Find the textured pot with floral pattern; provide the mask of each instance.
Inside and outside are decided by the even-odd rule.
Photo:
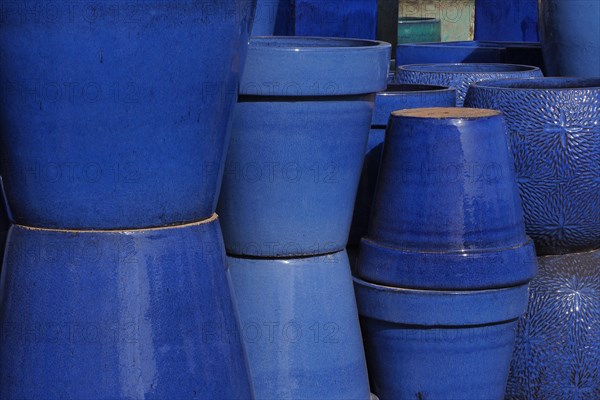
[[[538,255],[565,254],[570,252],[591,250],[600,247],[600,79],[566,78],[542,78],[525,80],[500,80],[476,83],[469,91],[465,105],[471,107],[498,109],[504,113],[508,128],[525,215],[527,233],[536,243]]]

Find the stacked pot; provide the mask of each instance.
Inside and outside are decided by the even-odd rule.
[[[255,390],[258,398],[296,398],[369,399],[369,388],[360,330],[348,259],[345,249],[373,111],[374,93],[385,89],[390,55],[390,44],[365,40],[293,37],[260,37],[251,40],[233,123],[233,135],[228,154],[218,211],[222,219],[225,243]]]
[[[90,7],[62,0],[47,4],[3,3],[3,21],[0,28],[2,98],[1,143],[5,189],[15,224],[10,228],[2,275],[0,314],[0,397],[4,399],[29,398],[59,399],[162,398],[249,399],[254,396],[230,291],[221,232],[215,211],[229,129],[255,1],[231,0],[213,7],[193,1],[154,1],[129,4],[115,12],[114,4]]]

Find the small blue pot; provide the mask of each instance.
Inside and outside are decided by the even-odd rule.
[[[280,0],[257,0],[256,9],[252,27],[252,36],[269,36],[273,35],[277,18]]]
[[[2,2],[0,81],[3,85],[0,100],[0,156],[8,201],[16,223],[31,226],[64,229],[124,229],[171,225],[209,218],[215,211],[229,133],[231,112],[234,107],[240,72],[243,66],[255,0],[225,0],[218,3],[187,0],[120,2],[90,4],[65,0],[55,0],[49,3]]]
[[[503,112],[507,125],[524,210],[527,233],[535,241],[538,255],[559,254],[600,248],[600,124],[600,79],[566,78],[545,78],[530,80],[504,80],[476,83],[467,96],[466,105],[470,107],[494,108]]]
[[[513,356],[506,394],[507,399],[522,399],[527,400],[573,398],[592,399],[600,398],[600,381],[598,377],[600,373],[600,330],[600,250],[590,252],[538,258],[540,271],[537,277],[531,282],[529,304],[526,314],[518,321],[516,344]]]
[[[253,38],[250,47],[247,66],[241,84],[241,95],[235,111],[232,140],[226,162],[225,175],[218,208],[221,217],[227,251],[231,254],[265,257],[315,255],[345,249],[373,111],[374,93],[385,88],[389,63],[390,45],[381,42],[345,39],[285,37]],[[340,69],[339,59],[344,58],[347,65]]]
[[[535,255],[532,242],[526,237],[520,200],[514,172],[512,155],[508,147],[503,119],[498,111],[458,108],[428,108],[393,112],[388,127],[368,235],[361,243],[358,276],[370,282],[410,288],[453,290],[493,288],[511,286],[528,282],[535,273]]]
[[[369,400],[369,386],[356,305],[347,255],[343,252],[315,257],[292,259],[249,259],[229,257],[229,265],[241,320],[242,334],[246,344],[257,399],[350,399]]]
[[[516,319],[525,311],[528,293],[526,285],[494,290],[449,292],[439,291],[424,291],[380,286],[355,278],[355,288],[373,393],[384,399],[503,399],[514,344]]]
[[[395,79],[396,83],[406,83],[439,85],[451,87],[457,89],[457,105],[462,106],[468,89],[470,84],[484,80],[510,78],[531,78],[544,76],[538,67],[521,65],[501,64],[478,64],[460,63],[458,64],[423,64],[403,65],[398,67],[396,72]]]
[[[123,399],[127,398],[186,399],[252,399],[253,395],[245,353],[238,329],[238,323],[228,284],[228,274],[218,220],[214,217],[207,221],[169,228],[127,231],[75,231],[38,229],[16,225],[10,229],[1,281],[0,326],[0,399]]]
[[[375,100],[375,104],[364,162],[358,190],[355,202],[353,218],[348,245],[355,246],[359,244],[361,238],[367,234],[370,213],[377,180],[385,135],[385,130],[391,113],[396,110],[425,107],[454,107],[456,102],[456,93],[454,89],[439,86],[423,85],[411,85],[389,84],[386,90],[377,94]]]

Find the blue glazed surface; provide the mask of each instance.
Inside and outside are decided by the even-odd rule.
[[[515,160],[515,167],[524,210],[527,233],[535,241],[538,255],[557,254],[594,249],[600,246],[600,124],[600,79],[556,78],[545,78],[532,80],[510,80],[483,82],[476,84],[467,96],[466,105],[470,107],[493,108],[503,112],[507,124],[510,143]]]
[[[538,67],[520,65],[502,64],[490,64],[466,63],[448,64],[424,64],[402,65],[397,68],[395,79],[395,83],[406,83],[440,85],[455,88],[457,92],[457,105],[462,106],[470,84],[484,80],[510,78],[530,78],[544,76]]]
[[[355,287],[373,393],[384,399],[499,399],[503,397],[514,343],[516,319],[524,312],[527,302],[527,285],[498,290],[448,292],[412,290],[378,286],[355,278]]]
[[[0,99],[0,149],[6,191],[15,222],[27,225],[53,228],[92,229],[130,228],[169,225],[208,218],[215,210],[228,137],[231,111],[234,105],[255,0],[229,0],[221,2],[159,1],[88,5],[67,0],[58,0],[51,2],[2,2],[4,20],[0,26],[0,81],[3,87]]]
[[[347,255],[343,252],[315,257],[296,259],[248,259],[229,257],[229,265],[241,320],[242,332],[246,345],[257,399],[348,399],[365,400],[369,398],[369,386],[356,305]]]
[[[270,36],[274,34],[279,8],[280,0],[257,0],[256,9],[252,26],[252,36]]]
[[[524,41],[535,42],[539,40],[537,28],[538,18],[538,0],[476,0],[475,5],[475,30],[474,34],[476,40],[511,41]]]
[[[540,273],[531,283],[529,305],[526,313],[519,321],[517,327],[517,337],[506,394],[507,399],[531,400],[544,399],[596,399],[600,398],[600,296],[600,250],[586,253],[575,253],[559,256],[539,257]]]
[[[596,0],[539,0],[539,27],[541,39],[543,46],[544,59],[550,76],[600,77],[600,3]]]

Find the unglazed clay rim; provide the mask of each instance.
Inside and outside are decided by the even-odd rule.
[[[431,107],[427,108],[418,108],[393,111],[390,115],[394,118],[403,119],[405,118],[427,120],[475,120],[499,117],[503,114],[499,111],[491,109],[456,107]],[[474,112],[473,110],[478,110]]]
[[[548,92],[559,91],[565,91],[600,90],[600,78],[566,77],[538,77],[534,78],[511,78],[487,80],[472,83],[470,87],[476,88],[511,91],[544,91]],[[520,87],[499,85],[499,83],[514,84],[521,84],[528,83],[530,82],[534,84],[540,83],[541,84],[556,82],[558,84],[562,83],[577,82],[583,83],[588,82],[593,83],[590,85],[585,85],[562,87],[553,87],[550,85],[535,87]]]
[[[398,66],[397,71],[415,72],[422,73],[446,74],[467,75],[471,74],[520,73],[539,71],[540,67],[518,64],[488,63],[434,63],[426,64],[409,64]],[[479,71],[459,70],[436,70],[435,67],[440,68],[454,67],[475,68],[479,67],[484,69]]]

